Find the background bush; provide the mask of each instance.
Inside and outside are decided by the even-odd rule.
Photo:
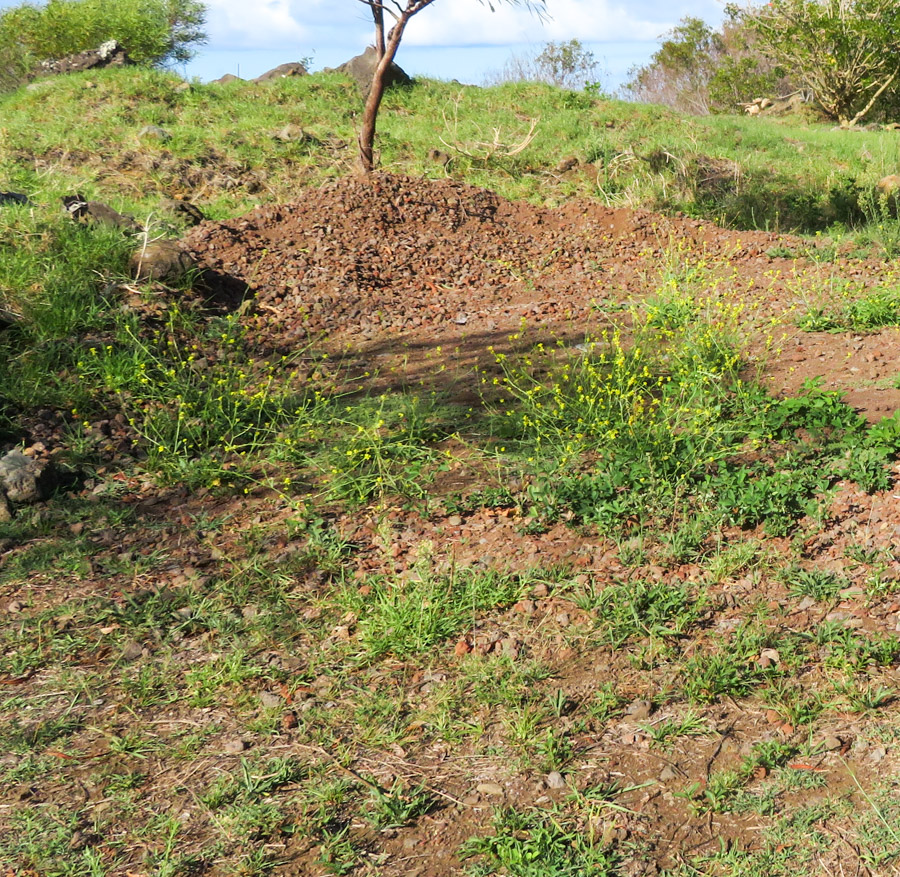
[[[44,5],[25,3],[9,8],[0,14],[0,86],[8,89],[20,83],[42,60],[60,58],[70,54],[96,48],[105,41],[115,39],[123,46],[133,60],[140,64],[155,65],[186,61],[195,54],[195,46],[207,40],[203,29],[206,13],[206,6],[198,0],[50,0]]]

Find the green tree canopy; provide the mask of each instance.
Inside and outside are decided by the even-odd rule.
[[[686,17],[666,35],[660,47],[647,65],[633,69],[626,91],[639,101],[665,104],[684,112],[703,114],[710,112],[730,112],[755,98],[790,90],[790,85],[781,67],[761,53],[755,33],[746,26],[732,8],[721,28],[716,30],[697,17]]]
[[[104,42],[115,38],[138,64],[157,65],[185,61],[195,54],[195,46],[206,41],[204,29],[206,6],[199,0],[50,0],[42,5],[26,2],[0,12],[0,57],[20,66],[96,48]]]
[[[894,0],[773,0],[763,6],[733,11],[758,35],[763,50],[771,57],[791,67],[812,93],[825,114],[845,127],[853,126],[867,115],[896,83],[900,66],[900,5]]]

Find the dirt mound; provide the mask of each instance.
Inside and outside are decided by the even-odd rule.
[[[808,378],[823,377],[826,388],[846,390],[851,403],[875,419],[900,405],[900,390],[884,385],[878,364],[891,361],[900,344],[895,332],[886,329],[863,340],[851,334],[805,333],[800,339],[792,312],[820,274],[839,271],[875,284],[886,268],[882,262],[841,264],[813,253],[817,244],[784,235],[730,231],[693,218],[607,207],[597,201],[573,201],[553,210],[505,200],[493,193],[458,181],[379,175],[369,180],[344,178],[305,192],[295,204],[261,206],[243,217],[219,223],[201,222],[182,241],[195,262],[232,297],[253,289],[257,314],[252,331],[265,346],[289,349],[304,338],[325,336],[335,349],[355,349],[365,356],[402,356],[406,375],[418,379],[434,373],[435,362],[463,371],[484,361],[489,346],[502,344],[525,323],[562,339],[599,333],[625,302],[651,296],[659,283],[692,282],[673,279],[700,263],[719,273],[730,289],[755,301],[756,319],[785,319],[783,343],[775,354],[766,341],[772,331],[748,334],[766,360],[773,391],[797,392]]]
[[[302,200],[289,205],[260,207],[243,217],[226,222],[202,224],[187,235],[184,243],[198,263],[214,272],[240,280],[256,292],[258,309],[275,313],[290,336],[340,330],[369,337],[380,330],[396,331],[449,322],[462,324],[478,316],[491,316],[523,302],[543,313],[567,306],[582,295],[572,287],[597,291],[591,280],[604,271],[600,260],[608,254],[610,239],[627,231],[632,249],[666,245],[674,222],[646,213],[608,209],[595,203],[570,204],[559,210],[545,210],[523,203],[507,202],[490,192],[459,182],[380,176],[371,181],[344,179],[307,192]],[[695,232],[700,223],[676,219],[680,235]]]

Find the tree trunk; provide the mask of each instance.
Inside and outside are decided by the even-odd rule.
[[[372,6],[372,11],[375,29],[375,34],[374,47],[376,51],[376,55],[379,61],[384,57],[385,51],[384,14],[384,10],[382,6]]]
[[[361,128],[358,139],[359,153],[359,169],[366,175],[374,170],[374,143],[378,111],[384,94],[387,72],[395,57],[406,25],[411,16],[405,11],[400,16],[388,36],[384,52],[375,70],[371,87],[366,100]]]

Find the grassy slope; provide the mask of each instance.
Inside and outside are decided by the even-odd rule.
[[[454,154],[450,172],[511,197],[551,203],[576,195],[597,196],[617,205],[678,209],[746,227],[815,231],[837,221],[858,220],[857,192],[867,190],[882,176],[900,170],[900,142],[895,131],[844,131],[788,120],[730,117],[687,118],[658,107],[595,99],[541,85],[509,85],[486,89],[427,80],[408,90],[396,90],[386,97],[378,131],[382,167],[392,172],[437,175],[445,171],[426,157],[432,148]],[[178,91],[179,79],[157,71],[107,71],[47,81],[3,98],[0,174],[7,184],[47,198],[76,182],[90,196],[107,196],[143,214],[153,210],[155,195],[176,185],[162,173],[138,186],[118,161],[124,152],[161,153],[208,164],[213,153],[267,172],[262,191],[207,192],[202,199],[216,218],[231,215],[263,200],[291,198],[299,181],[314,182],[345,172],[352,163],[359,100],[351,83],[337,75],[318,75],[263,84],[206,85]],[[289,123],[303,126],[318,142],[280,143],[270,136]],[[168,128],[174,137],[164,145],[138,141],[138,131],[148,123]],[[511,158],[487,145],[497,140],[506,148],[522,143],[532,120],[537,120],[535,138],[529,147]],[[581,173],[556,174],[558,161],[571,156],[588,165]]]

